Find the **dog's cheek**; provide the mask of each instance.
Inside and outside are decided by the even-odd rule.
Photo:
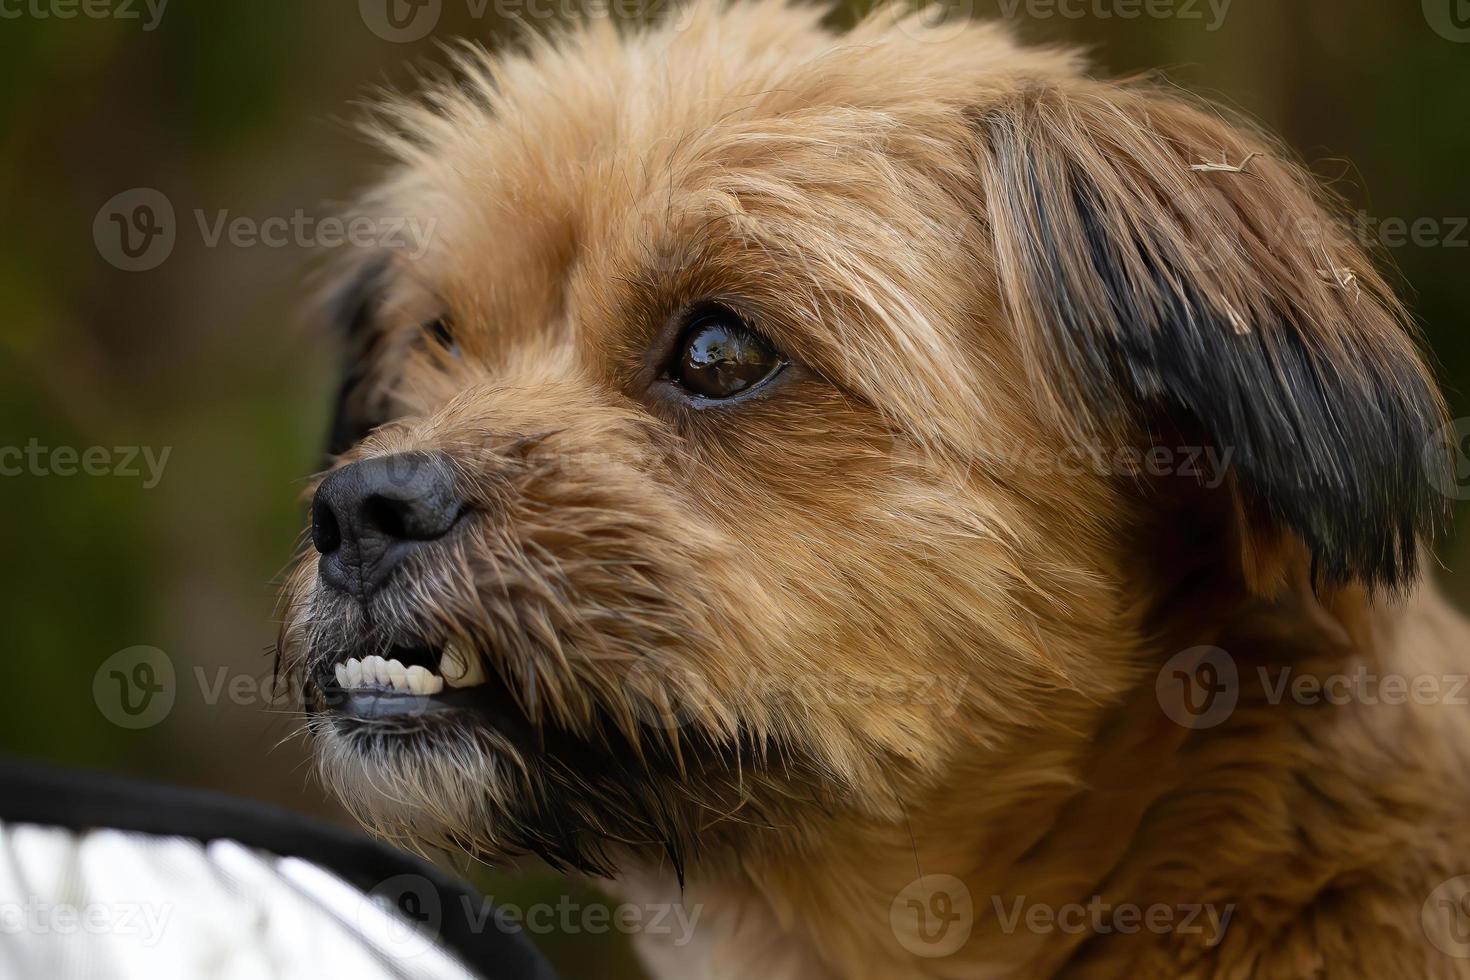
[[[848,468],[843,481],[811,486],[774,507],[768,499],[761,524],[742,540],[768,597],[771,646],[746,654],[764,704],[783,740],[802,746],[857,792],[886,785],[895,767],[914,774],[938,773],[978,742],[1000,745],[1049,722],[1070,676],[1091,676],[1100,691],[1120,682],[1108,661],[1110,644],[1088,640],[1107,628],[1118,578],[1106,531],[1119,502],[1096,474],[1078,473],[1060,494],[1053,474],[1031,479],[952,466],[911,447],[893,447],[886,455]]]
[[[306,677],[309,633],[312,620],[310,613],[316,576],[316,565],[314,552],[302,552],[290,570],[280,593],[280,625],[276,648],[277,656],[276,669],[278,674],[299,689],[304,686]]]

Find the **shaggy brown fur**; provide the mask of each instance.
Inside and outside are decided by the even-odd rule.
[[[1390,290],[1282,150],[1213,110],[1150,84],[1093,80],[1073,52],[1021,49],[998,27],[878,13],[839,37],[819,25],[820,11],[763,1],[689,7],[664,27],[628,34],[600,21],[495,57],[469,47],[422,99],[392,102],[374,129],[399,162],[362,209],[434,221],[426,253],[356,256],[346,306],[356,354],[338,427],[340,463],[410,450],[447,453],[471,514],[453,536],[416,555],[369,604],[329,591],[306,556],[289,583],[282,663],[309,679],[322,664],[407,641],[466,643],[495,675],[496,713],[373,724],[334,714],[310,680],[306,694],[325,779],[369,826],[390,838],[500,858],[519,852],[616,878],[627,895],[703,906],[698,942],[678,949],[644,936],[650,961],[666,977],[1444,977],[1470,974],[1432,891],[1467,870],[1470,723],[1451,691],[1470,632],[1416,576],[1417,543],[1440,516],[1443,408]],[[736,310],[791,361],[751,398],[701,404],[661,381],[690,309],[713,300]],[[1174,668],[1206,644],[1228,653],[1234,711],[1196,724],[1169,701]],[[1276,692],[1279,679],[1357,675],[1444,678],[1441,697],[1389,704],[1360,692],[1339,704]],[[1026,924],[1033,905],[1061,914],[1074,903],[1174,910],[1169,928]],[[951,912],[920,875],[957,878],[967,940],[926,948],[924,915]]]

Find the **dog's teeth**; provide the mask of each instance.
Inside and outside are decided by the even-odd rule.
[[[445,647],[439,663],[439,673],[448,685],[455,688],[464,688],[476,686],[486,682],[487,678],[482,660],[472,651],[457,645],[450,645]]]
[[[436,695],[444,690],[445,680],[430,669],[420,665],[408,667],[398,660],[372,655],[359,660],[352,658],[334,668],[339,686],[347,690],[385,688],[393,691],[428,696]],[[460,686],[482,683],[484,679],[483,669],[477,665],[473,672],[463,671],[467,678]]]
[[[409,689],[413,694],[429,696],[440,693],[444,685],[443,679],[422,666],[416,665],[406,669],[406,678]]]
[[[395,659],[386,661],[386,669],[389,680],[395,690],[402,692],[408,691],[409,687],[406,669],[403,664]]]

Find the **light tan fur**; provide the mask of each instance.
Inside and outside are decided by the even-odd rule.
[[[1436,886],[1469,870],[1470,715],[1456,704],[1301,704],[1267,697],[1278,674],[1463,675],[1467,625],[1413,576],[1413,515],[1389,530],[1374,571],[1309,517],[1294,519],[1237,473],[1206,489],[1195,477],[1062,464],[1098,449],[1229,441],[1148,377],[1124,393],[1058,340],[1049,302],[1064,287],[1079,314],[1068,343],[1115,328],[1071,192],[1084,177],[1105,235],[1141,245],[1119,253],[1138,303],[1168,329],[1166,293],[1185,284],[1240,343],[1298,344],[1340,384],[1344,430],[1361,392],[1395,422],[1421,401],[1404,441],[1432,434],[1442,412],[1390,291],[1281,149],[1204,107],[1154,85],[1093,80],[1074,52],[1019,47],[1001,28],[880,11],[840,36],[820,25],[821,11],[763,0],[686,7],[663,26],[629,33],[600,20],[496,56],[461,48],[453,77],[385,108],[373,129],[398,162],[362,210],[431,218],[426,254],[390,258],[354,404],[386,420],[341,461],[411,450],[448,452],[478,514],[473,534],[411,568],[387,618],[474,645],[538,724],[591,739],[613,730],[629,767],[662,752],[664,769],[642,797],[574,771],[546,801],[537,751],[484,731],[397,744],[314,719],[326,779],[370,827],[393,839],[468,850],[489,859],[536,847],[548,813],[584,829],[588,863],[646,902],[680,900],[672,850],[686,863],[682,902],[703,907],[698,941],[678,949],[641,936],[662,977],[1451,977],[1470,968],[1431,943],[1420,913]],[[697,410],[647,397],[651,345],[683,306],[712,296],[735,306],[800,367],[767,397]],[[1230,910],[1224,933],[1044,931],[1005,927],[997,909],[1093,902]],[[1160,707],[1159,672],[1174,654],[1206,644],[1227,651],[1240,676],[1236,710],[1211,728],[1181,726]],[[945,956],[918,956],[902,941],[905,888],[931,874],[959,878],[973,903],[969,940]],[[319,594],[314,561],[303,559],[289,585],[283,663],[305,672],[342,634],[377,628]],[[1343,464],[1289,417],[1308,490]],[[1418,460],[1418,444],[1367,451],[1357,462],[1385,486],[1434,473],[1389,471],[1383,452]],[[460,356],[422,345],[421,324],[448,312]],[[1256,153],[1238,173],[1197,167]],[[1025,173],[1046,190],[1040,205],[1018,181]]]

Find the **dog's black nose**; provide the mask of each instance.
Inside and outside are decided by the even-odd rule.
[[[362,460],[338,469],[324,480],[314,497],[312,508],[312,541],[320,555],[319,566],[322,579],[331,586],[362,599],[381,586],[401,560],[426,543],[444,536],[455,523],[465,507],[455,491],[453,472],[446,457],[435,453],[409,453]]]

